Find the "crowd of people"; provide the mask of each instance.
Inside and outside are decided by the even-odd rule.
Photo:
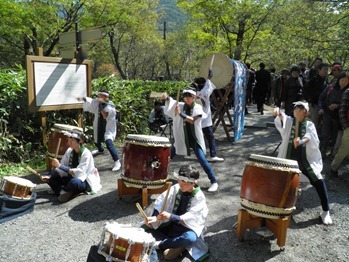
[[[308,118],[314,123],[320,141],[319,148],[321,153],[322,159],[328,158],[333,159],[331,166],[330,175],[333,177],[338,177],[338,170],[340,165],[349,156],[349,150],[345,149],[345,144],[348,139],[346,130],[348,126],[348,102],[349,72],[344,71],[341,63],[337,62],[330,64],[325,62],[320,58],[316,58],[311,68],[306,68],[306,63],[302,62],[297,65],[292,65],[288,68],[281,69],[279,75],[273,67],[266,71],[264,63],[260,63],[260,70],[251,69],[251,65],[246,65],[249,69],[249,78],[246,95],[246,104],[256,103],[258,112],[263,113],[263,104],[279,107],[284,111],[286,115],[293,117],[294,102],[301,101],[307,102],[309,106]]]
[[[275,69],[267,70],[264,63],[259,64],[260,69],[256,71],[248,65],[248,79],[246,93],[246,105],[257,103],[257,113],[264,114],[264,104],[275,106],[275,125],[282,137],[282,141],[278,157],[296,160],[300,169],[317,191],[323,211],[320,216],[324,224],[332,224],[328,195],[325,182],[321,174],[323,166],[322,159],[326,157],[333,157],[330,175],[338,178],[338,170],[341,164],[349,154],[349,88],[349,74],[344,72],[340,63],[327,64],[317,57],[312,68],[307,69],[303,63],[280,70],[280,76]],[[165,191],[157,198],[152,215],[148,217],[144,229],[155,237],[156,241],[150,261],[158,261],[157,251],[163,251],[165,259],[173,259],[187,249],[194,259],[204,259],[208,254],[208,249],[203,240],[203,235],[208,212],[205,196],[198,183],[199,171],[190,165],[183,165],[175,175],[179,182],[169,189],[169,198]],[[210,71],[207,78],[197,78],[182,91],[183,102],[175,100],[166,93],[161,94],[162,101],[155,101],[148,120],[150,129],[156,132],[171,121],[174,139],[170,152],[171,159],[177,155],[190,156],[192,151],[211,183],[208,192],[217,192],[218,182],[210,162],[225,161],[217,156],[215,139],[213,134],[210,97],[215,88],[211,81],[212,71]],[[115,106],[109,99],[108,90],[100,90],[96,99],[85,97],[77,99],[83,103],[83,110],[94,114],[94,140],[97,150],[90,151],[83,145],[83,134],[77,130],[65,133],[69,138],[69,147],[61,160],[52,159],[53,170],[49,175],[41,177],[51,188],[52,193],[56,194],[60,202],[69,201],[73,196],[85,192],[94,194],[101,188],[99,175],[94,163],[93,156],[104,153],[104,142],[114,162],[112,171],[117,171],[122,167],[113,142],[116,136],[116,117]],[[206,157],[206,149],[205,138],[209,148],[209,157]]]

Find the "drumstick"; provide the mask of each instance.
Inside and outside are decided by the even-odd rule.
[[[166,195],[164,199],[164,201],[162,205],[160,213],[164,211],[167,201],[169,195],[170,189],[172,185],[172,182],[169,182],[169,183]]]
[[[299,137],[298,136],[299,123],[298,116],[298,111],[297,114],[295,116],[295,122],[296,120],[295,127],[295,138]],[[296,149],[296,146],[295,147]]]
[[[61,142],[61,138],[59,138],[58,141],[57,148],[56,146],[55,158],[59,157],[58,156],[60,146]]]
[[[139,211],[141,214],[145,222],[148,223],[148,219],[147,216],[140,205],[138,204],[140,203],[136,203],[136,206]]]
[[[213,64],[215,58],[215,54],[213,54],[212,57],[210,65],[209,70],[212,70]]]
[[[176,104],[177,106],[179,102],[180,91],[180,87],[178,87],[176,101],[177,101]],[[176,110],[175,115],[177,115],[177,111]]]
[[[26,169],[36,175],[40,177],[41,179],[42,175],[30,167],[28,166],[27,165]]]

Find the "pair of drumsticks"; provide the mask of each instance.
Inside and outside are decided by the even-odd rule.
[[[166,206],[168,197],[169,195],[170,189],[172,185],[172,182],[169,182],[168,188],[166,194],[166,195],[163,202],[160,213],[164,211]],[[146,223],[148,223],[148,218],[146,214],[142,208],[139,204],[140,203],[136,203],[136,206],[139,211],[145,222]]]

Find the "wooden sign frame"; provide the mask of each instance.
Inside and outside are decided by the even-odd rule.
[[[49,57],[37,56],[26,56],[27,85],[28,101],[28,107],[30,112],[43,112],[56,110],[79,109],[83,108],[83,103],[76,100],[75,97],[90,97],[91,93],[92,69],[91,71],[92,60],[80,60]]]

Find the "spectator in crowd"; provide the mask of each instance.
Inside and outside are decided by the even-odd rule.
[[[285,82],[285,84],[284,89],[281,95],[281,108],[286,110],[285,111],[286,115],[293,116],[293,104],[294,102],[302,100],[303,96],[303,88],[304,84],[301,77],[299,76],[300,74],[300,69],[297,65],[293,65],[295,66],[292,66],[290,72],[290,76]]]
[[[345,72],[342,73],[338,80],[328,85],[321,94],[318,101],[319,115],[323,115],[323,120],[321,129],[320,148],[323,158],[327,157],[326,153],[328,148],[329,147],[333,148],[335,141],[336,143],[337,134],[341,127],[339,119],[339,109],[343,94],[347,86],[339,85],[340,79],[347,77]]]
[[[283,96],[285,83],[287,78],[288,78],[289,74],[289,69],[284,68],[284,69],[281,70],[281,72],[280,76],[276,79],[275,88],[275,95],[274,93],[275,101],[275,105],[278,107],[280,107],[281,103],[281,97]]]
[[[347,72],[345,77],[339,79],[339,84],[342,88],[346,89],[343,94],[339,110],[339,117],[340,121],[343,131],[339,133],[337,137],[339,137],[341,142],[338,151],[335,156],[331,164],[331,177],[338,177],[338,171],[342,163],[349,155],[349,87],[349,73]]]
[[[256,79],[255,94],[255,98],[257,105],[257,111],[261,113],[262,116],[264,113],[264,106],[263,106],[266,100],[268,92],[269,92],[270,88],[270,78],[271,80],[270,72],[265,69],[265,65],[264,63],[260,63],[260,70],[256,71],[256,75],[255,73]]]
[[[318,73],[311,79],[309,81],[304,94],[305,99],[307,100],[310,105],[310,116],[312,121],[315,125],[317,129],[318,129],[320,125],[319,121],[319,117],[318,100],[322,91],[326,88],[328,84],[327,80],[327,76],[329,68],[329,64],[327,63],[321,63],[318,67]]]

